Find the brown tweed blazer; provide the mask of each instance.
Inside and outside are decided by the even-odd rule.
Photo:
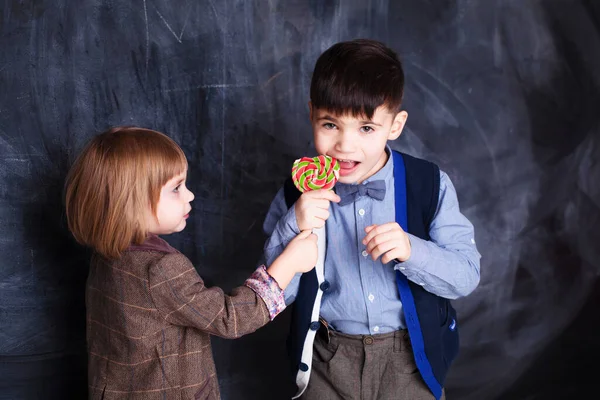
[[[210,334],[226,338],[236,338],[254,331],[270,321],[269,311],[263,300],[250,287],[242,286],[235,289],[227,296],[217,287],[207,288],[189,260],[158,237],[152,237],[142,245],[131,247],[118,261],[108,261],[98,256],[92,260],[86,290],[89,399],[162,399],[221,399],[211,349]]]

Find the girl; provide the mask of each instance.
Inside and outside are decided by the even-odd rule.
[[[228,338],[236,338],[254,331],[267,323],[285,308],[283,291],[295,274],[311,270],[316,262],[317,252],[316,237],[307,231],[297,236],[269,268],[260,267],[240,286],[227,295],[217,287],[207,288],[189,260],[158,236],[181,231],[185,228],[194,195],[185,187],[187,162],[183,152],[173,140],[161,133],[141,128],[116,128],[97,136],[87,145],[70,170],[66,183],[66,207],[69,228],[78,242],[94,249],[86,290],[89,399],[219,399],[220,395],[210,343],[210,334]]]

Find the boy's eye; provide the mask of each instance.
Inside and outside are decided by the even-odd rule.
[[[181,186],[182,185],[179,185],[175,187],[173,191],[175,192],[179,192],[179,190]]]
[[[361,131],[365,133],[370,133],[374,131],[374,129],[370,126],[363,126],[362,128],[361,126]]]
[[[335,124],[331,123],[324,123],[323,126],[324,128],[329,130],[334,129],[336,128]]]

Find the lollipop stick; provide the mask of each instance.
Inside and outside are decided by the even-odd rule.
[[[326,235],[325,226],[313,229],[313,234],[317,235],[317,245],[318,251],[317,260],[315,268],[317,275],[318,281],[320,282],[324,280],[323,272],[324,270],[324,263],[326,244]]]

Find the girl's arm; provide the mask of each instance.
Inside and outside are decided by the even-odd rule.
[[[283,293],[278,284],[267,272],[263,266],[259,267],[243,285],[232,290],[231,294],[227,295],[218,287],[207,288],[189,260],[180,253],[166,255],[151,267],[149,274],[149,287],[151,296],[158,310],[169,323],[181,326],[193,327],[214,335],[226,338],[237,338],[254,331],[266,324],[285,308]]]

